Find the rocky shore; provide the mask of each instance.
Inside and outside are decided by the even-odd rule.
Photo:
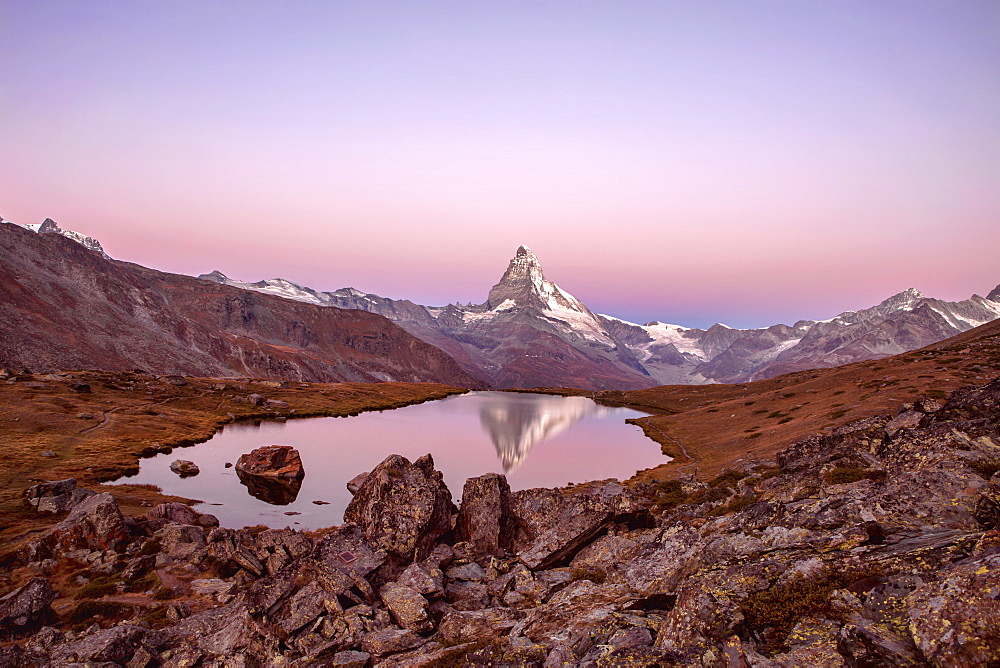
[[[7,556],[2,570],[8,593],[0,599],[0,666],[729,666],[977,666],[1000,661],[1000,385],[1000,381],[962,389],[942,403],[927,400],[901,406],[897,414],[869,418],[840,427],[832,435],[805,437],[769,461],[748,462],[707,482],[685,479],[626,487],[613,481],[564,490],[539,489],[511,492],[503,476],[490,474],[466,481],[458,508],[429,455],[412,462],[393,454],[367,475],[358,477],[343,526],[309,534],[289,529],[222,529],[214,518],[178,503],[160,505],[138,519],[124,516],[111,496],[77,488],[74,481],[47,483],[28,489],[26,503],[61,520]]]

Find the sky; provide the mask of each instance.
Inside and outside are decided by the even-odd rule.
[[[520,243],[532,247],[551,279],[595,310],[638,322],[657,320],[691,326],[763,326],[868,307],[909,286],[950,301],[988,292],[1000,282],[1000,5],[989,1],[651,1],[257,2],[0,0],[0,217],[23,224],[45,219],[98,238],[113,257],[193,276],[216,269],[241,281],[281,277],[324,291],[347,286],[426,304],[482,302]]]

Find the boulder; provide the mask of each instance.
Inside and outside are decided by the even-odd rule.
[[[380,589],[380,597],[391,612],[393,617],[401,627],[420,633],[432,630],[433,625],[427,613],[428,601],[419,593],[410,587],[394,583],[388,583]]]
[[[57,595],[45,577],[35,577],[22,586],[0,598],[0,637],[16,636],[33,631],[53,616],[50,605]]]
[[[77,640],[55,647],[51,654],[54,665],[84,664],[88,665],[106,663],[114,665],[127,665],[136,653],[146,633],[146,629],[131,625],[120,625],[90,633]]]
[[[372,655],[381,655],[393,653],[415,648],[424,645],[427,641],[409,629],[386,629],[379,631],[374,631],[365,635],[361,641],[361,647],[363,651]]]
[[[108,493],[91,495],[73,508],[69,515],[36,541],[28,546],[29,555],[33,560],[80,549],[122,551],[132,539],[134,522],[123,517],[113,497]]]
[[[197,475],[200,473],[200,469],[194,462],[187,460],[182,460],[178,459],[170,464],[170,470],[182,477],[188,477]]]
[[[512,549],[517,523],[512,511],[512,498],[510,489],[505,476],[494,473],[489,473],[482,476],[468,479],[464,486],[462,500],[455,528],[456,540],[470,542],[478,552],[486,554],[502,554]]]
[[[206,527],[219,526],[219,520],[213,515],[200,513],[194,510],[190,506],[177,502],[158,504],[144,515],[147,520],[162,520],[169,522]]]
[[[71,509],[88,497],[92,496],[96,493],[89,490],[77,488],[76,479],[71,478],[65,480],[41,483],[28,488],[24,493],[27,503],[41,513],[60,513]]]
[[[442,474],[434,469],[433,458],[428,454],[411,463],[401,455],[391,455],[376,467],[361,486],[345,510],[344,521],[359,526],[369,544],[403,561],[420,560],[429,555],[439,538],[451,530],[451,516],[454,509],[450,492],[443,482]]]
[[[254,449],[249,453],[241,455],[237,461],[235,467],[236,471],[244,475],[285,480],[301,480],[305,475],[303,465],[298,451],[291,446],[275,445],[270,445]]]

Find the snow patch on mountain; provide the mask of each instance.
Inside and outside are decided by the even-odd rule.
[[[41,234],[58,234],[72,240],[88,249],[99,253],[106,259],[111,259],[109,255],[105,252],[99,241],[93,238],[72,230],[62,230],[58,224],[50,218],[46,218],[42,223],[36,224],[24,224],[20,226],[33,232]],[[7,221],[0,217],[0,222],[13,222]]]

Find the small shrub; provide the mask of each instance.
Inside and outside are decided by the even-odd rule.
[[[783,642],[793,627],[804,615],[827,612],[828,598],[834,590],[843,588],[864,578],[882,575],[878,566],[865,566],[858,568],[826,567],[812,577],[799,576],[788,581],[751,594],[740,603],[748,628],[759,633],[770,627],[772,631],[766,649],[772,653],[787,650]]]
[[[710,510],[708,514],[714,516],[720,516],[738,512],[743,510],[753,503],[754,503],[760,498],[755,494],[748,494],[733,497],[726,503]]]
[[[695,492],[687,498],[687,503],[698,505],[722,500],[731,496],[733,493],[728,487],[722,486],[716,486]]]
[[[118,587],[117,580],[107,577],[97,577],[80,588],[73,598],[80,599],[93,599],[116,594],[118,593]]]
[[[684,503],[687,495],[683,492],[681,483],[677,480],[669,480],[657,482],[657,496],[655,502],[655,507],[661,511],[666,511]]]

